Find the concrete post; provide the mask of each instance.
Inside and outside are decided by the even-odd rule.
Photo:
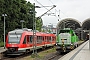
[[[89,32],[89,51],[90,49],[90,30]]]

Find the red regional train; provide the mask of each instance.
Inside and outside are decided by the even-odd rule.
[[[36,32],[34,36],[32,29],[31,31],[31,29],[18,29],[8,32],[8,34],[6,40],[6,47],[7,49],[6,54],[9,55],[19,55],[23,53],[29,52],[34,49],[32,48],[35,46],[38,48],[36,49],[41,48],[42,48],[42,49],[48,46],[52,46],[55,45],[56,41],[56,37],[55,34],[47,33],[40,32]]]

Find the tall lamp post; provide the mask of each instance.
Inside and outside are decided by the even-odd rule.
[[[23,28],[23,22],[26,22],[23,20],[19,21],[22,23],[22,30]]]
[[[5,48],[5,16],[6,18],[7,14],[2,14],[2,15],[4,18],[4,50]]]

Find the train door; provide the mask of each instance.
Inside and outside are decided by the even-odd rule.
[[[26,37],[25,35],[23,43],[23,47],[26,47]]]
[[[45,44],[47,44],[47,36],[45,36]]]
[[[33,47],[34,44],[32,44],[36,42],[34,41],[33,40],[33,35],[27,35],[26,38],[26,43],[27,47]],[[34,35],[34,39],[35,41],[35,37]]]
[[[47,36],[47,40],[48,44],[51,44],[52,43],[51,36]]]
[[[51,41],[51,45],[52,43],[52,36],[50,37]]]
[[[37,36],[37,44],[38,46],[42,45],[42,36]]]
[[[26,37],[26,44],[28,48],[30,45],[30,41],[29,43],[30,39],[28,34]]]
[[[52,43],[53,45],[56,41],[55,42],[55,37],[53,35],[52,39]]]
[[[22,46],[27,47],[31,47],[33,43],[33,36],[29,35],[25,36],[23,43],[24,45]]]
[[[45,36],[43,36],[42,39],[42,43],[45,47]]]

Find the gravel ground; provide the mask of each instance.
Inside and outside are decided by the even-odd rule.
[[[55,51],[52,50],[54,49],[49,49],[51,50],[46,50],[38,53],[38,56],[34,58],[31,57],[31,54],[30,54],[26,56],[25,55],[21,57],[17,56],[19,57],[12,58],[14,57],[3,59],[6,60],[57,60],[63,55],[58,55],[59,54]],[[58,56],[54,57],[53,59],[49,59],[54,56],[57,55]]]
[[[34,60],[47,60],[51,57],[57,54],[58,53],[54,52],[49,54],[48,54],[44,56],[45,57],[41,59],[37,58]]]
[[[63,54],[61,55],[56,52],[54,52],[49,54],[48,54],[44,56],[45,57],[41,59],[39,58],[34,59],[36,60],[57,60],[63,56],[64,55],[66,54]],[[52,59],[49,58],[53,57]],[[55,56],[56,57],[54,57],[54,56]]]

